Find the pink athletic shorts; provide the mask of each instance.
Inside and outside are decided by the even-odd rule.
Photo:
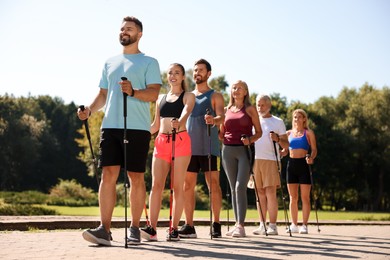
[[[170,163],[172,158],[172,134],[158,134],[155,140],[155,146],[153,156],[164,160]],[[187,156],[191,156],[191,140],[189,134],[185,131],[176,133],[174,157]]]

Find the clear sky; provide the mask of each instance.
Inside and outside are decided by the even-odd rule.
[[[118,40],[122,18],[129,15],[138,17],[144,23],[144,34],[140,43],[141,51],[158,59],[161,71],[165,71],[172,62],[182,63],[186,69],[192,68],[194,61],[200,58],[206,58],[212,65],[212,77],[224,75],[229,84],[240,79],[247,82],[251,93],[278,93],[289,101],[315,102],[321,96],[337,96],[343,87],[360,87],[366,82],[378,88],[390,85],[390,0],[244,0],[240,1],[226,0],[153,0],[0,0],[0,95],[7,93],[17,97],[24,96],[50,95],[62,98],[66,103],[89,104],[98,92],[98,84],[105,59],[123,52]]]

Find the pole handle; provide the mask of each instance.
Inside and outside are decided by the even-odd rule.
[[[209,124],[207,124],[207,134],[210,138],[211,132],[211,125]],[[210,110],[208,107],[206,110],[206,115],[210,115]]]

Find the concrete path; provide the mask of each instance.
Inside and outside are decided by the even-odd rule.
[[[158,242],[143,242],[139,245],[124,247],[124,229],[116,228],[112,230],[114,242],[112,247],[105,247],[93,245],[84,240],[81,235],[82,230],[58,230],[0,231],[0,259],[6,260],[15,259],[102,259],[106,260],[117,259],[134,259],[138,260],[145,259],[151,260],[158,259],[250,259],[379,259],[390,259],[390,225],[329,225],[321,226],[321,232],[317,233],[317,226],[309,225],[309,235],[295,234],[291,237],[284,232],[284,225],[279,225],[279,236],[260,236],[252,235],[253,226],[246,227],[247,238],[237,238],[225,237],[211,240],[208,235],[210,226],[197,226],[198,239],[183,239],[177,242],[165,242],[166,227],[158,228]],[[224,225],[223,232],[228,231]]]

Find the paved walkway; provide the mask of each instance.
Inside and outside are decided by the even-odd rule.
[[[209,226],[197,226],[198,239],[183,239],[177,242],[165,242],[166,227],[158,228],[158,242],[143,242],[137,246],[124,247],[124,228],[116,228],[112,230],[114,242],[112,247],[105,247],[93,245],[84,240],[81,235],[82,229],[35,230],[25,231],[0,231],[0,259],[96,259],[146,259],[150,260],[159,259],[201,259],[205,258],[210,259],[317,259],[390,259],[390,223],[378,225],[342,225],[338,222],[338,225],[326,225],[320,226],[321,231],[319,234],[315,225],[309,225],[309,235],[295,234],[291,237],[282,231],[285,226],[279,225],[279,236],[260,236],[252,235],[253,226],[246,227],[247,237],[239,238],[224,237],[219,239],[209,239]],[[223,225],[223,232],[227,232],[227,227]]]

